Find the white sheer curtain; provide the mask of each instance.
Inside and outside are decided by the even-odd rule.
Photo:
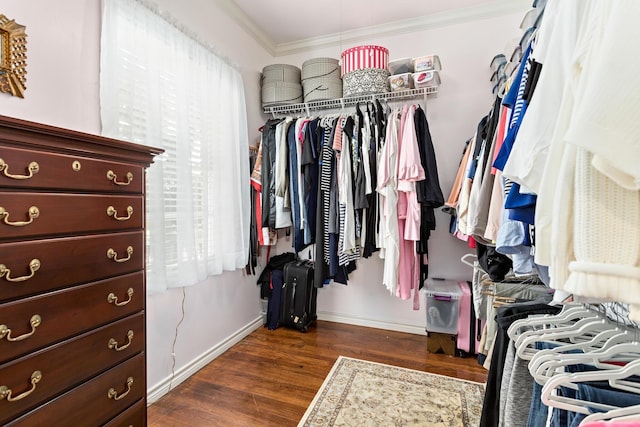
[[[170,287],[193,285],[212,275],[244,267],[248,259],[250,202],[249,191],[248,136],[244,90],[240,72],[206,46],[190,36],[188,32],[137,0],[104,0],[101,46],[100,96],[103,134],[110,137],[163,148],[167,151],[149,168],[147,176],[147,285],[149,293],[161,292]]]

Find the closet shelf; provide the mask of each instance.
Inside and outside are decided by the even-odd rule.
[[[263,110],[265,114],[283,114],[304,111],[316,110],[343,108],[370,101],[381,100],[389,101],[423,96],[438,93],[438,87],[426,87],[422,88],[366,95],[352,96],[343,98],[319,101],[314,101],[303,103],[281,105],[265,106]]]

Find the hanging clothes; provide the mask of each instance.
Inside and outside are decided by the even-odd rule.
[[[399,110],[394,110],[388,118],[386,129],[386,137],[380,154],[378,174],[377,178],[378,184],[377,190],[380,194],[381,216],[381,248],[385,250],[380,254],[384,259],[384,270],[382,282],[392,295],[396,295],[398,280],[398,268],[400,255],[399,242],[399,232],[397,206],[398,202],[397,171]]]
[[[292,245],[296,253],[315,243],[316,261],[315,280],[318,287],[331,282],[346,284],[359,259],[376,253],[385,261],[381,283],[395,297],[414,300],[414,308],[419,309],[419,291],[427,275],[427,241],[436,224],[433,209],[443,205],[444,200],[439,183],[435,154],[425,112],[418,106],[409,104],[391,111],[378,101],[356,106],[353,114],[329,115],[322,117],[290,117],[268,120],[263,129],[262,150],[268,153],[262,164],[269,170],[261,176],[260,184],[269,190],[262,193],[261,223],[277,228],[291,228]]]

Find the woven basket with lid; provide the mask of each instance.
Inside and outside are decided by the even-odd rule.
[[[287,64],[273,64],[264,67],[262,73],[262,83],[278,81],[285,82],[296,83],[300,84],[301,80],[301,69],[295,66]]]
[[[276,105],[293,104],[302,102],[302,85],[299,83],[294,83],[279,81],[272,81],[270,82],[263,83],[261,91],[262,97],[262,103],[263,107]]]
[[[324,76],[322,77],[309,78],[302,81],[304,98],[304,102],[317,101],[323,100],[338,99],[342,97],[343,89],[342,79],[333,77]]]
[[[323,57],[319,58],[313,58],[306,61],[302,64],[301,79],[304,81],[310,78],[325,77],[340,78],[340,67],[338,59]]]

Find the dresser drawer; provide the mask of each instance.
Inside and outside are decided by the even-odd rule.
[[[5,425],[22,427],[45,426],[96,426],[104,424],[145,396],[146,390],[144,354],[139,354],[80,386],[50,401],[44,405]]]
[[[145,301],[144,283],[144,271],[134,273],[84,285],[12,302],[0,305],[0,338],[4,327],[5,337],[0,339],[0,364],[12,359],[82,333],[86,331],[143,310]]]
[[[129,229],[139,229],[143,228],[144,208],[142,196],[96,195],[7,192],[0,191],[0,239],[27,238],[56,234],[82,233]]]
[[[0,145],[0,188],[8,187],[76,190],[87,190],[103,192],[112,192],[143,193],[144,183],[144,170],[142,166],[87,158],[77,156],[60,154],[8,147]]]
[[[144,401],[140,401],[120,415],[111,421],[104,425],[106,427],[146,427],[146,408]]]
[[[81,336],[0,366],[0,386],[5,386],[12,390],[11,397],[15,398],[25,393],[25,397],[14,401],[0,400],[0,425],[34,408],[59,394],[76,386],[144,350],[145,337],[144,332],[144,314],[140,313],[134,316],[124,319]],[[39,372],[39,381],[34,380]]]
[[[65,238],[36,240],[11,243],[0,243],[0,303],[6,301],[105,278],[142,270],[144,265],[144,238],[143,231],[117,233],[106,235],[95,235]]]

